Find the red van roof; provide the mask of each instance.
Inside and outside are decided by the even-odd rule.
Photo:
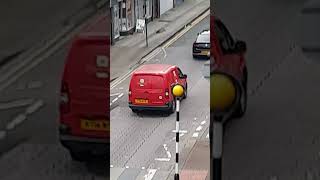
[[[174,65],[162,64],[145,64],[147,65],[143,65],[134,72],[134,74],[165,74],[174,67],[175,67]]]

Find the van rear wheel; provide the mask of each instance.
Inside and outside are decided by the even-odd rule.
[[[174,113],[176,110],[176,103],[174,99],[172,102],[172,103],[171,107],[169,111],[169,113]]]

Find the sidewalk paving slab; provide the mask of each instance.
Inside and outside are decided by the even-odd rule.
[[[142,58],[165,42],[181,30],[188,24],[198,17],[202,15],[205,11],[209,10],[210,4],[210,0],[186,0],[184,3],[174,9],[170,10],[164,14],[158,19],[156,19],[148,24],[148,42],[149,46],[146,48],[145,34],[139,33],[135,33],[131,35],[124,37],[117,42],[111,48],[111,79],[115,79],[125,73],[129,68],[135,64]]]

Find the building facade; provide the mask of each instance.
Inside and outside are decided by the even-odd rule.
[[[118,40],[120,36],[125,36],[131,34],[135,32],[136,23],[138,19],[143,19],[147,18],[148,23],[155,18],[160,18],[160,16],[176,6],[185,1],[183,0],[110,0],[110,11],[112,20],[111,43],[114,44]]]

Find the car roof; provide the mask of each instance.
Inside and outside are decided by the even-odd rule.
[[[210,30],[204,30],[200,32],[199,35],[210,35]]]
[[[175,67],[174,65],[164,64],[145,64],[147,65],[143,65],[137,69],[134,73],[135,74],[165,74],[171,70],[171,69]]]

